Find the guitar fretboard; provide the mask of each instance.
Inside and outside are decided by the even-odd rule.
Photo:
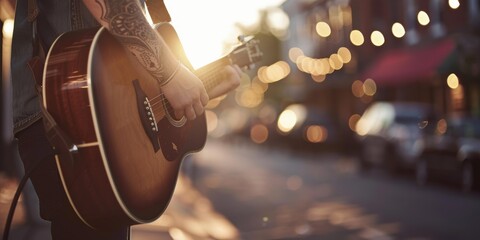
[[[196,70],[195,73],[202,81],[207,92],[208,92],[216,86],[223,80],[221,74],[219,74],[223,67],[231,64],[231,60],[227,57],[223,57],[223,58],[211,63]]]

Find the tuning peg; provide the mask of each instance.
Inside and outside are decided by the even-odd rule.
[[[244,44],[249,43],[253,41],[254,41],[254,37],[252,36],[239,35],[237,38],[238,39],[240,43]]]
[[[237,38],[239,42],[244,43],[245,43],[245,35],[239,35]]]

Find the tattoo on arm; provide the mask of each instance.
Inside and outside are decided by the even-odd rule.
[[[109,30],[134,56],[147,71],[161,84],[170,76],[167,74],[173,72],[177,63],[161,62],[162,56],[168,50],[158,34],[150,25],[146,19],[142,10],[139,4],[136,0],[116,0],[112,1],[104,0],[96,0],[102,11],[101,19]]]

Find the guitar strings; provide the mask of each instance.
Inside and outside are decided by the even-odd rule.
[[[210,78],[212,80],[208,81],[201,81],[203,82],[206,89],[211,88],[220,78],[219,76],[215,75],[216,74],[212,71],[204,73],[205,76],[200,79]],[[150,106],[152,107],[156,106],[161,103],[161,106],[163,106],[167,100],[164,93],[160,93],[160,94],[150,99],[149,98]],[[168,103],[167,108],[169,107],[171,108],[166,110],[173,110],[173,108]]]
[[[206,68],[201,68],[196,71],[196,74],[202,81],[206,89],[212,88],[221,78],[217,73],[219,68],[225,66],[226,61],[230,61],[226,58],[224,58],[211,65]],[[170,104],[166,104],[168,100],[163,92],[158,95],[150,99],[149,100],[151,109],[153,113],[157,112],[162,115],[166,114],[165,110],[169,112],[174,110]],[[210,79],[208,80],[202,80],[203,79]]]
[[[165,95],[166,94],[162,93],[158,95],[149,100],[151,109],[154,115],[161,116],[165,115],[168,113],[166,112],[171,112],[174,110],[172,106],[170,104],[166,104],[168,103],[168,99],[166,99]],[[221,78],[217,77],[214,77],[213,80],[208,83],[204,83],[206,88],[212,87],[214,83],[218,81]]]

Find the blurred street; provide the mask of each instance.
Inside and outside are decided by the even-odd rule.
[[[418,187],[410,177],[391,177],[377,171],[365,176],[357,171],[357,165],[354,158],[335,153],[317,154],[302,154],[276,149],[268,149],[238,142],[228,143],[209,141],[206,148],[194,161],[197,166],[192,182],[196,183],[199,190],[211,200],[216,210],[226,216],[238,230],[242,239],[480,239],[478,224],[480,217],[480,194],[464,194],[460,191],[437,185]]]
[[[204,150],[185,159],[181,176],[171,203],[164,215],[154,223],[132,227],[132,239],[137,240],[164,239],[465,239],[480,239],[480,230],[477,226],[480,221],[480,195],[476,193],[465,194],[456,189],[435,184],[419,187],[411,176],[393,176],[385,174],[381,171],[362,174],[358,171],[355,157],[350,157],[337,153],[299,153],[291,150],[260,146],[241,140],[220,141],[215,139],[209,139]],[[21,217],[25,214],[20,206],[10,239],[48,239],[46,226],[29,228],[22,224]],[[6,194],[2,188],[2,198]]]

